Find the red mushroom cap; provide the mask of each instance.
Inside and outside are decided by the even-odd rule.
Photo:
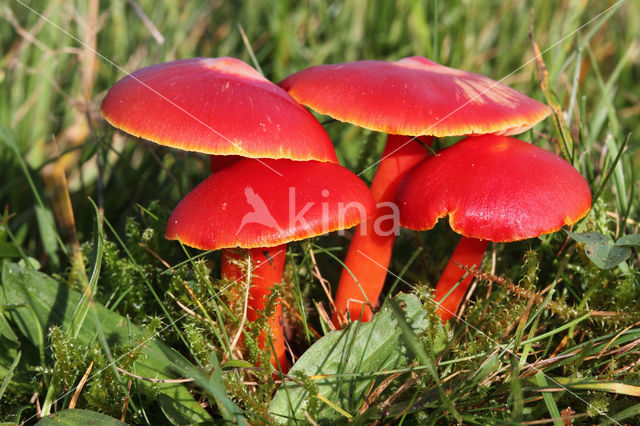
[[[574,223],[586,215],[591,205],[591,194],[587,182],[571,165],[561,158],[547,151],[517,139],[492,134],[467,138],[427,160],[407,175],[401,184],[396,197],[400,212],[400,225],[415,230],[430,230],[438,219],[449,215],[450,228],[466,237],[502,242],[521,240],[556,231],[565,225]]]
[[[447,136],[492,133],[512,135],[523,132],[545,118],[550,112],[548,107],[507,86],[480,75],[443,66],[422,57],[408,57],[395,62],[367,60],[348,63],[316,66],[305,69],[286,78],[278,84],[285,89],[299,102],[323,114],[376,131],[409,136],[431,135],[439,137]]]
[[[243,159],[211,175],[182,199],[169,218],[165,237],[171,240],[179,239],[186,245],[201,249],[217,249],[234,247],[253,248],[274,246],[354,226],[371,216],[375,208],[375,203],[366,185],[347,169],[335,164],[312,161],[300,162],[285,160],[262,160]]]
[[[217,155],[237,155],[256,158],[289,158],[297,160],[316,160],[338,163],[330,138],[316,119],[281,88],[266,79],[250,66],[237,59],[224,57],[220,58],[193,58],[164,63],[140,69],[118,81],[109,91],[102,104],[102,113],[106,120],[114,126],[128,133],[169,147]]]

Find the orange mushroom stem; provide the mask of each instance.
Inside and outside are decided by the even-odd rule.
[[[462,265],[470,269],[474,267],[479,267],[486,251],[489,241],[469,238],[463,236],[459,242],[453,254],[449,260],[436,286],[434,297],[435,301],[439,303],[437,312],[444,323],[454,317],[465,295],[474,275],[468,273],[465,269],[461,268],[458,264]]]
[[[247,305],[247,317],[249,321],[254,321],[259,318],[259,313],[263,311],[267,300],[274,286],[281,283],[286,254],[286,244],[274,247],[260,248],[247,250],[247,255],[251,260],[252,268],[246,272],[237,266],[237,261],[243,258],[235,249],[222,249],[222,261],[221,276],[233,282],[237,282],[245,279],[246,274],[251,274],[250,280],[249,297]],[[282,323],[282,306],[277,300],[274,312],[268,320],[271,331],[272,354],[271,363],[274,367],[286,373],[291,366],[286,356],[286,348]],[[226,156],[210,155],[210,171],[214,173],[232,165],[243,158],[236,155]],[[263,331],[259,336],[258,345],[260,349],[264,349],[268,335]],[[232,299],[229,303],[235,303]]]
[[[257,320],[263,311],[274,286],[281,283],[286,255],[286,244],[273,247],[257,248],[246,250],[246,256],[250,257],[251,267],[245,272],[237,264],[237,260],[242,260],[243,255],[236,250],[228,249],[223,250],[222,277],[235,282],[239,282],[246,279],[246,274],[251,274],[250,281],[249,296],[247,304],[247,319],[252,322]],[[290,364],[286,354],[286,348],[282,322],[282,306],[279,300],[275,304],[274,313],[267,319],[272,333],[268,335],[263,329],[258,338],[258,345],[261,350],[272,345],[271,365],[285,373],[289,370]],[[267,341],[271,335],[271,342]]]
[[[398,227],[398,211],[393,201],[399,184],[408,171],[427,158],[430,152],[412,137],[389,134],[380,164],[372,182],[370,190],[377,205],[374,215],[356,228],[345,261],[345,267],[342,272],[335,298],[336,310],[333,314],[333,321],[336,326],[345,321],[352,321],[358,319],[362,321],[370,321],[372,317],[372,308],[378,306],[378,299],[383,287]],[[430,146],[434,137],[427,136],[418,138],[423,143]]]

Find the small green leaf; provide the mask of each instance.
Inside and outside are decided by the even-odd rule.
[[[14,244],[10,243],[0,243],[0,258],[15,258],[20,257],[20,251],[16,248]]]
[[[570,237],[576,241],[584,243],[598,243],[605,244],[611,241],[609,237],[597,232],[575,233],[567,231]]]
[[[355,414],[358,406],[373,381],[386,377],[385,371],[407,367],[414,355],[404,344],[403,332],[392,310],[386,306],[368,323],[353,322],[347,329],[330,332],[310,347],[289,371],[289,376],[302,378],[296,381],[284,383],[277,391],[270,405],[270,412],[277,422],[306,422],[305,413],[313,405],[319,407],[317,413],[313,413],[315,421],[345,420],[344,412]],[[421,304],[415,295],[400,295],[396,298],[399,301],[404,319],[414,333],[420,333],[426,330],[428,323]],[[307,385],[303,387],[299,381],[306,381]]]
[[[602,269],[611,269],[627,259],[632,253],[628,247],[620,247],[626,245],[633,245],[624,242],[627,241],[635,242],[635,239],[627,239],[624,237],[620,239],[623,243],[615,243],[608,237],[600,233],[595,232],[581,233],[576,233],[568,232],[569,236],[573,239],[579,242],[585,243],[584,249],[587,256],[595,265]],[[635,237],[633,236],[625,236],[628,237]]]
[[[16,308],[7,311],[7,317],[11,322],[15,324],[15,328],[24,336],[39,350],[42,362],[44,359],[44,334],[42,325],[35,311],[31,309],[33,296],[24,290],[22,286],[10,286],[14,282],[19,283],[22,277],[18,278],[19,271],[31,271],[22,260],[19,264],[6,262],[3,266],[1,279],[2,283],[3,299],[6,304],[16,305]],[[39,281],[34,283],[23,283],[38,285]]]
[[[602,269],[609,269],[614,267],[628,258],[631,254],[631,250],[627,247],[622,247],[616,246],[611,243],[605,244],[585,244],[585,252],[591,261],[597,266]]]
[[[21,259],[17,262],[20,267],[24,267],[29,268],[35,271],[36,271],[40,270],[42,266],[38,260],[32,257],[28,257]]]
[[[640,246],[640,234],[633,234],[631,235],[626,235],[618,239],[615,244],[617,246]]]
[[[45,250],[50,260],[55,266],[59,266],[59,258],[57,252],[58,246],[57,233],[54,220],[53,215],[49,209],[36,205],[35,208],[36,217],[42,243]]]
[[[7,313],[7,305],[0,305],[0,348],[3,348],[0,351],[0,378],[13,376],[15,380],[19,375],[25,373],[24,369],[17,368],[21,371],[15,371],[14,363],[17,357],[23,358],[29,358],[28,356],[22,357],[19,339],[2,313],[3,309]],[[18,307],[14,305],[10,305],[12,310]],[[0,299],[3,299],[2,295],[0,290]],[[24,362],[18,367],[24,367]],[[0,392],[0,401],[2,397],[2,392]]]
[[[36,424],[39,425],[67,425],[71,426],[80,425],[93,425],[97,426],[102,425],[108,426],[117,425],[126,425],[126,424],[112,417],[92,411],[80,409],[66,409],[68,410],[63,410],[42,419]]]
[[[254,367],[254,364],[244,360],[228,360],[221,366],[223,369],[242,368],[249,368]]]
[[[13,376],[14,372],[14,371],[20,360],[21,356],[21,352],[18,352],[4,379],[1,386],[0,387],[0,399],[1,401],[3,395]]]

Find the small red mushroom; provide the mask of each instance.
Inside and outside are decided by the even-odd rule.
[[[451,228],[462,236],[436,287],[435,299],[440,302],[438,312],[444,322],[455,315],[472,278],[470,274],[462,280],[466,272],[455,263],[468,267],[479,266],[489,241],[504,242],[523,240],[554,232],[583,218],[591,208],[591,193],[588,184],[575,168],[558,156],[518,139],[493,134],[466,138],[449,148],[443,150],[411,171],[400,184],[396,198],[400,211],[400,226],[415,230],[427,230],[433,228],[438,219],[448,215]]]
[[[418,137],[423,144],[430,145],[433,137],[491,133],[511,135],[523,132],[547,116],[550,112],[547,107],[517,91],[481,75],[446,67],[422,57],[408,57],[395,62],[375,61],[361,61],[339,64],[314,66],[291,75],[280,83],[298,102],[335,119],[389,134],[384,152],[371,186],[378,207],[374,216],[357,228],[349,249],[335,299],[338,317],[349,311],[350,318],[368,321],[372,314],[370,306],[365,306],[366,299],[375,307],[383,286],[396,234],[388,231],[398,224],[392,217],[395,212],[389,210],[399,183],[408,171],[428,157],[428,150],[413,139]]]
[[[254,266],[250,290],[248,318],[253,321],[257,317],[273,287],[281,281],[287,243],[355,226],[373,213],[375,203],[366,185],[350,171],[336,164],[312,161],[302,162],[287,160],[262,160],[268,167],[253,159],[242,159],[214,173],[184,197],[172,213],[167,226],[166,237],[196,248],[210,250],[239,247],[248,249]],[[275,352],[271,362],[285,373],[288,369],[282,326],[280,322],[281,309],[278,303],[274,316],[269,320]],[[232,266],[222,270],[231,278],[240,278],[238,269]],[[264,347],[266,334],[258,342]]]

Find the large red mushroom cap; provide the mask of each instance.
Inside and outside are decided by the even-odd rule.
[[[366,185],[347,169],[335,164],[315,161],[301,162],[286,160],[262,160],[243,159],[226,168],[215,172],[193,190],[178,204],[168,221],[166,237],[173,240],[178,239],[186,245],[201,249],[217,249],[234,247],[253,248],[275,246],[354,226],[369,217],[375,209],[375,203]]]
[[[400,211],[400,225],[415,230],[430,230],[438,219],[448,215],[451,228],[465,237],[502,242],[521,240],[556,231],[565,225],[574,223],[586,215],[591,205],[591,194],[588,184],[575,168],[556,155],[518,139],[493,135],[485,135],[474,137],[468,137],[427,160],[410,172],[400,185],[396,198]]]
[[[546,117],[550,112],[548,107],[507,86],[480,75],[443,66],[422,57],[408,57],[395,62],[369,60],[338,64],[314,66],[298,72],[284,79],[279,85],[285,89],[299,102],[325,115],[369,129],[386,133],[412,136],[429,135],[440,137],[447,136],[492,133],[510,135],[522,133]]]
[[[121,79],[109,91],[102,104],[102,112],[105,119],[115,127],[133,135],[170,147],[216,155],[237,155],[256,158],[290,158],[296,160],[316,160],[338,163],[330,138],[316,119],[281,88],[267,80],[254,69],[238,59],[224,57],[220,58],[193,58],[164,63],[141,69]]]

